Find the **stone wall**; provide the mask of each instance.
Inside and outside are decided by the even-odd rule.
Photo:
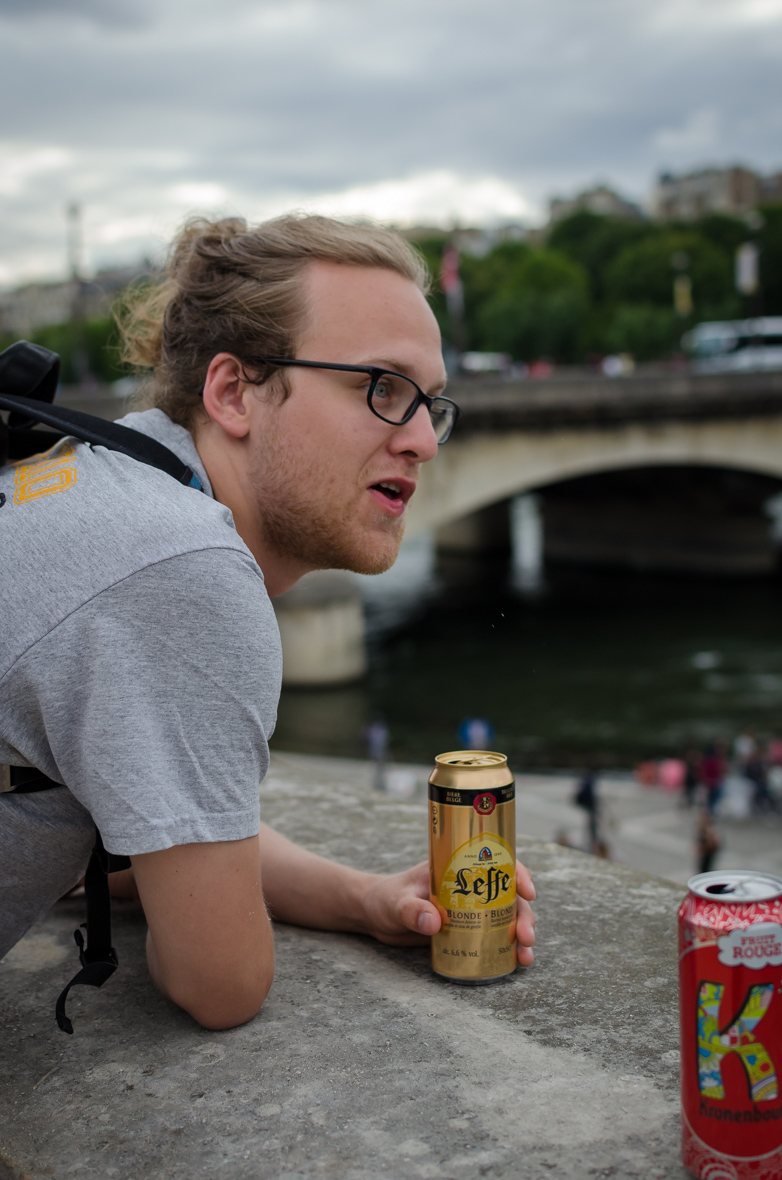
[[[78,988],[69,1003],[76,1033],[65,1037],[53,1023],[54,998],[74,967],[73,927],[84,918],[80,901],[61,902],[0,965],[0,1177],[17,1180],[84,1175],[132,1180],[233,1180],[332,1177],[336,1180],[466,1180],[489,1175],[497,1180],[685,1178],[678,1155],[675,911],[683,890],[675,885],[567,849],[521,839],[520,854],[536,875],[539,933],[535,966],[491,987],[459,987],[431,975],[426,950],[386,948],[367,939],[279,927],[275,985],[259,1017],[241,1029],[207,1033],[160,996],[148,978],[143,958],[144,918],[134,905],[117,903],[115,940],[122,967],[101,992]],[[315,851],[370,869],[394,871],[426,855],[424,801],[404,803],[370,791],[367,765],[278,755],[261,792],[264,817]]]

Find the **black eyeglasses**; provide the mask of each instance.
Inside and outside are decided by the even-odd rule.
[[[394,425],[401,425],[409,422],[420,406],[425,405],[428,411],[437,442],[441,445],[447,441],[460,415],[459,407],[450,399],[440,395],[434,396],[427,395],[414,381],[404,375],[375,366],[327,363],[321,363],[305,360],[266,357],[262,358],[248,358],[247,363],[251,365],[268,365],[278,367],[300,367],[367,374],[370,379],[367,395],[367,404],[372,413],[385,422]]]

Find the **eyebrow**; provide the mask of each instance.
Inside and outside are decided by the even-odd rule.
[[[397,372],[414,380],[407,364],[386,358],[382,359],[375,359],[359,362],[361,364],[366,364],[367,367],[375,367]],[[447,375],[432,387],[434,392],[429,396],[435,396],[446,388],[448,378]]]

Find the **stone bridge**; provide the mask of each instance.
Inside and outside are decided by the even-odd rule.
[[[583,377],[505,382],[496,379],[453,382],[448,391],[462,407],[462,417],[453,438],[422,474],[421,483],[409,511],[407,536],[445,525],[479,509],[518,494],[583,476],[625,469],[682,465],[714,467],[756,473],[782,480],[782,372],[721,375],[670,374],[621,378]]]

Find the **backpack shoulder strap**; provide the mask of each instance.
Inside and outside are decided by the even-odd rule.
[[[7,426],[0,418],[0,466],[8,459],[21,459],[50,448],[63,436],[72,436],[91,445],[99,445],[126,455],[169,474],[179,482],[203,490],[202,486],[194,472],[163,444],[137,431],[83,412],[52,406],[58,385],[60,360],[56,353],[26,341],[18,341],[0,354],[0,410],[9,411]],[[36,422],[52,427],[57,432],[32,430]]]
[[[169,474],[179,482],[202,490],[201,484],[193,470],[161,443],[137,431],[80,411],[47,405],[32,398],[0,392],[0,408],[21,414],[25,421],[25,427],[14,427],[9,423],[9,455],[13,458],[23,457],[14,446],[14,435],[19,431],[24,433],[25,450],[36,441],[36,435],[41,435],[44,443],[51,445],[61,436],[73,436],[85,442],[119,452]],[[55,428],[58,433],[56,437],[49,432],[34,432],[29,429],[30,422],[39,422]]]

